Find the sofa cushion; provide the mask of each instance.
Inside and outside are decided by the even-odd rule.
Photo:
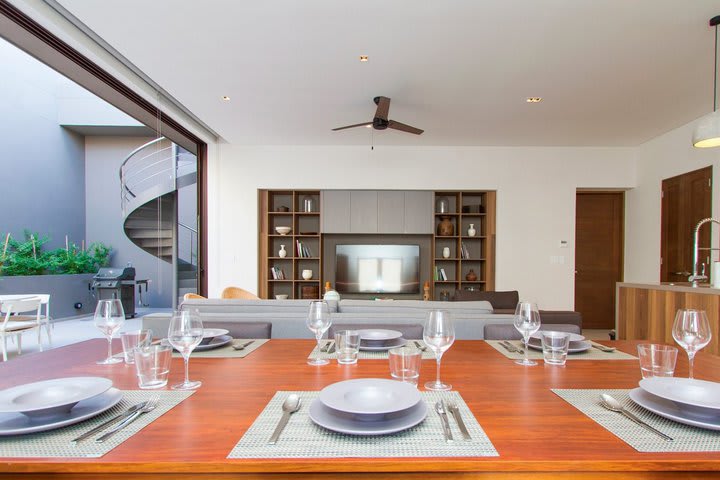
[[[490,303],[493,309],[512,309],[514,311],[519,301],[519,295],[518,291],[480,291],[456,290],[453,299],[454,302],[461,301],[486,301]]]
[[[386,314],[392,314],[397,313],[426,315],[430,310],[437,309],[446,310],[452,313],[463,314],[489,314],[493,313],[492,305],[486,301],[452,302],[411,300],[340,300],[338,308],[338,313]]]
[[[183,302],[180,307],[183,310],[195,308],[207,313],[223,313],[232,312],[255,313],[296,313],[306,315],[312,300],[274,300],[262,299],[256,300],[234,299],[191,299]],[[338,306],[336,301],[328,301],[330,313],[337,312]]]

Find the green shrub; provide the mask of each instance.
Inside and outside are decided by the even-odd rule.
[[[25,241],[19,241],[11,237],[4,258],[1,250],[4,246],[0,247],[0,275],[9,276],[41,275],[46,274],[66,274],[95,273],[101,267],[108,266],[111,248],[101,243],[93,243],[83,250],[75,244],[70,244],[67,249],[61,248],[49,251],[43,251],[42,247],[50,239],[46,236],[41,237],[36,233],[32,233],[26,230],[24,233]]]

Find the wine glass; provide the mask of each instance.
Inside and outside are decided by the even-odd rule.
[[[541,322],[538,308],[536,304],[529,302],[519,302],[516,308],[514,320],[514,327],[520,332],[523,337],[523,341],[525,346],[524,351],[524,359],[520,360],[515,360],[517,364],[528,366],[532,366],[537,365],[537,362],[528,359],[528,343],[530,336],[540,328]]]
[[[191,353],[201,341],[203,337],[203,325],[200,317],[196,311],[190,311],[184,310],[174,312],[169,325],[168,334],[168,341],[174,348],[180,352],[184,360],[185,372],[185,378],[183,382],[172,386],[171,389],[182,390],[191,390],[200,388],[202,381],[189,381],[189,358]]]
[[[99,300],[94,315],[94,324],[106,337],[108,341],[108,358],[97,362],[97,364],[106,365],[119,363],[124,360],[120,358],[114,358],[112,355],[112,339],[114,335],[121,327],[124,323],[125,319],[125,313],[120,299],[107,299],[103,300]]]
[[[449,384],[443,383],[440,379],[440,368],[442,355],[454,343],[455,337],[454,327],[450,313],[443,310],[431,310],[429,313],[423,329],[423,339],[425,343],[436,355],[436,380],[425,384],[425,389],[436,391],[447,391],[453,387]]]
[[[689,378],[693,379],[693,366],[695,354],[710,342],[712,335],[706,312],[702,310],[684,309],[679,309],[676,314],[673,326],[672,334],[674,339],[687,352],[689,364]]]
[[[321,347],[320,344],[321,340],[325,332],[332,324],[328,304],[324,301],[313,301],[310,305],[306,323],[307,327],[315,334],[318,346],[318,355],[320,352]],[[330,362],[326,359],[316,358],[314,359],[309,359],[307,364],[316,366],[325,365]]]

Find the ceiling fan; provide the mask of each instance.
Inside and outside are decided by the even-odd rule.
[[[372,99],[377,106],[375,116],[371,122],[368,122],[340,127],[331,130],[335,131],[364,126],[371,126],[377,130],[384,130],[388,128],[394,129],[418,135],[422,134],[424,130],[419,129],[393,120],[389,120],[388,117],[389,108],[391,99],[383,96],[379,96]]]

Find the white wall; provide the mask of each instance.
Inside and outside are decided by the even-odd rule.
[[[234,285],[257,292],[257,241],[258,219],[257,190],[261,188],[362,189],[412,189],[427,190],[462,189],[497,190],[497,225],[496,286],[498,290],[517,289],[523,299],[536,300],[544,309],[572,309],[574,302],[574,260],[575,196],[577,188],[632,188],[635,184],[635,150],[631,148],[528,148],[492,147],[376,147],[373,152],[367,147],[305,146],[293,147],[249,147],[224,144],[214,162],[211,157],[209,235],[211,246],[209,270],[209,294],[216,297],[226,285]],[[550,256],[565,256],[565,264],[551,264]],[[560,240],[568,240],[568,248],[559,248]]]
[[[720,148],[708,149],[694,148],[690,142],[697,120],[671,131],[637,147],[637,187],[626,195],[626,211],[625,280],[631,282],[658,282],[660,278],[661,224],[661,186],[664,179],[712,165],[714,182],[712,212],[714,218],[720,215],[720,208],[717,204],[717,200],[720,196],[720,185],[718,177],[720,162]],[[713,228],[713,245],[718,246],[717,228]],[[693,232],[687,232],[687,236],[692,236]]]

